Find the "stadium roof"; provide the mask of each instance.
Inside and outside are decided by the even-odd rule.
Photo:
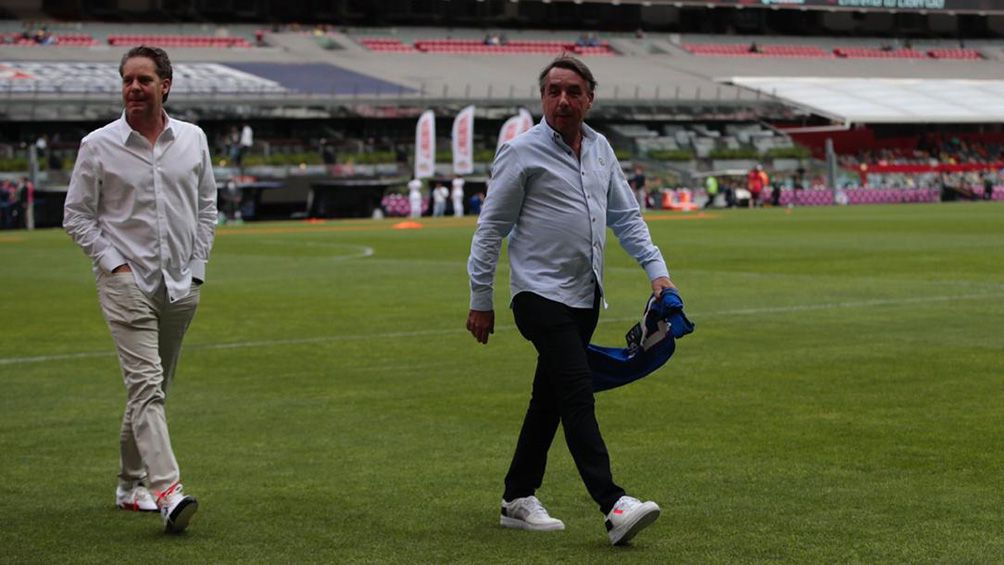
[[[820,115],[846,123],[1004,123],[1004,80],[938,79],[907,79],[808,77],[733,77],[729,83],[761,92]]]

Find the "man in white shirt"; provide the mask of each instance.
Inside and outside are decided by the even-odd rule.
[[[410,213],[410,218],[419,218],[422,213],[422,195],[421,193],[422,183],[419,179],[415,178],[408,182]]]
[[[452,200],[454,216],[456,217],[460,217],[464,215],[463,205],[464,187],[465,182],[463,177],[458,176],[453,179],[452,184],[451,198]]]
[[[93,261],[100,304],[117,349],[128,398],[120,432],[120,471],[115,503],[125,510],[160,511],[167,532],[184,531],[198,506],[196,498],[184,494],[167,427],[164,402],[178,362],[183,337],[195,313],[214,235],[217,191],[205,133],[197,126],[168,117],[163,108],[172,84],[172,68],[167,54],[161,49],[142,46],[131,49],[123,58],[120,67],[124,111],[121,118],[87,135],[82,141],[65,202],[64,228]]]
[[[243,157],[248,154],[253,146],[253,131],[250,125],[245,123],[242,128],[239,141],[240,156],[241,158],[237,165],[241,165],[243,161]]]
[[[445,213],[447,200],[450,194],[449,190],[443,184],[437,184],[432,193],[433,201],[433,217],[442,217]]]

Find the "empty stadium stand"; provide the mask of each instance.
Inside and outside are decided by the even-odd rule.
[[[249,48],[253,46],[248,40],[242,37],[228,37],[185,35],[180,34],[170,35],[138,34],[116,34],[108,36],[107,41],[110,46],[123,46],[128,47],[138,45],[147,45],[165,48]]]
[[[972,60],[980,60],[982,56],[979,51],[973,49],[955,48],[939,48],[927,50],[927,54],[932,58],[937,59]]]
[[[614,55],[615,53],[606,41],[594,46],[578,45],[574,42],[569,42],[542,40],[521,40],[511,41],[498,45],[489,45],[482,41],[462,39],[434,39],[416,41],[414,45],[417,50],[428,53],[453,54],[536,54],[556,55],[565,52],[581,55]]]
[[[924,59],[929,57],[927,53],[909,48],[890,49],[859,47],[839,47],[834,50],[834,54],[839,57],[846,58],[892,59]]]
[[[419,51],[413,46],[402,43],[400,39],[376,38],[364,38],[359,40],[360,44],[372,51],[392,53],[416,53]]]
[[[12,45],[20,47],[41,47],[50,46],[73,47],[88,47],[99,44],[90,34],[53,34],[50,41],[46,43],[41,43],[34,38],[30,37],[26,37],[21,33],[5,33],[0,35],[0,43]]]
[[[833,53],[819,47],[800,45],[757,45],[755,50],[751,50],[751,44],[728,44],[705,43],[701,44],[685,44],[683,48],[694,55],[709,56],[750,57],[784,57],[807,58],[823,58],[834,57]]]

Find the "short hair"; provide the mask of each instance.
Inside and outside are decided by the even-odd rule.
[[[541,93],[544,90],[548,75],[551,70],[555,68],[560,68],[573,71],[585,80],[588,86],[589,92],[594,92],[597,85],[597,83],[590,69],[580,60],[574,57],[564,54],[562,54],[549,63],[541,72],[539,76],[539,86]]]
[[[136,57],[144,57],[152,60],[155,66],[155,72],[161,80],[165,79],[172,80],[173,74],[172,64],[167,53],[162,49],[144,45],[140,45],[132,48],[122,57],[119,68],[120,78],[123,73],[124,66],[127,60]],[[168,97],[169,92],[164,94],[163,101],[166,102]]]

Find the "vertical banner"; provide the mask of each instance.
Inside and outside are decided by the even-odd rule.
[[[473,172],[473,127],[475,106],[471,105],[461,110],[454,120],[452,128],[452,149],[454,173],[458,175],[469,174]]]
[[[518,114],[508,119],[503,125],[500,131],[496,151],[505,143],[513,139],[528,130],[534,125],[532,116],[529,111],[524,108],[520,108]]]
[[[523,133],[533,127],[534,123],[533,118],[530,112],[525,108],[520,108],[518,115],[521,119],[520,125],[520,129],[519,133]]]
[[[503,125],[500,131],[497,144],[496,154],[503,144],[515,138],[520,133],[521,121],[521,116],[512,116]]]
[[[432,110],[427,110],[421,114],[416,128],[415,149],[415,178],[419,179],[431,177],[434,173],[435,161],[435,117]]]

